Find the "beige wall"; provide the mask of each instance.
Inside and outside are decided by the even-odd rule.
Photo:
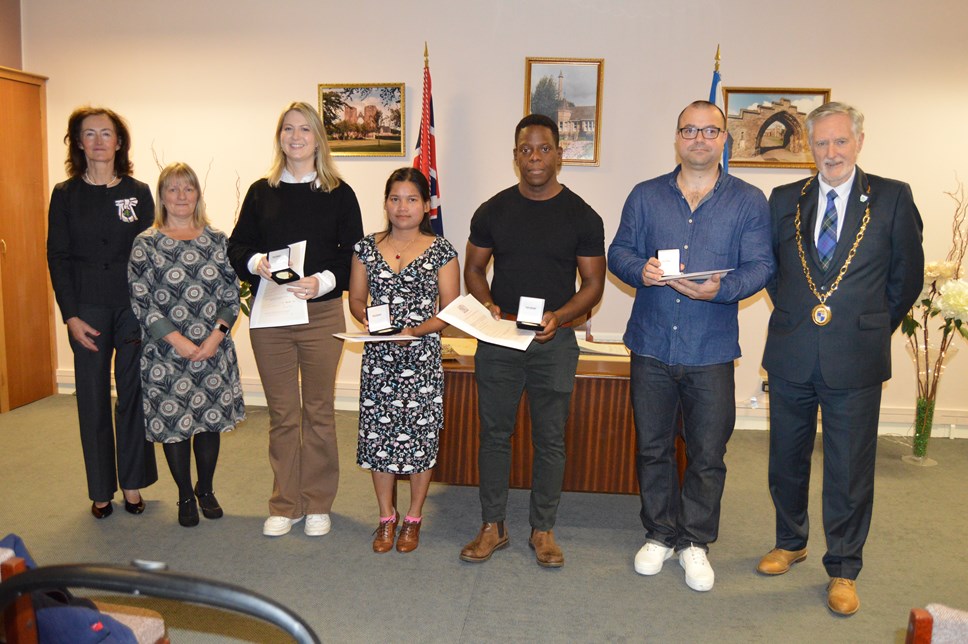
[[[21,46],[21,25],[20,0],[0,0],[0,66],[17,69],[21,68],[22,57]]]
[[[967,179],[965,114],[968,43],[963,36],[968,6],[936,0],[824,1],[805,4],[707,0],[653,2],[546,0],[475,3],[430,0],[410,5],[377,0],[364,12],[347,12],[341,3],[298,0],[270,3],[257,0],[150,3],[32,0],[23,7],[24,62],[27,70],[47,75],[51,183],[63,177],[63,128],[71,108],[84,102],[104,103],[120,111],[132,124],[136,175],[151,184],[159,174],[152,153],[162,161],[186,160],[207,177],[206,199],[217,226],[231,230],[238,194],[267,169],[274,121],[285,102],[300,99],[316,103],[316,83],[406,82],[407,158],[340,159],[341,171],[360,197],[367,232],[382,227],[381,190],[391,169],[411,162],[419,117],[423,43],[429,40],[446,234],[462,251],[473,211],[484,199],[515,181],[511,159],[513,126],[522,114],[525,56],[605,57],[601,167],[563,169],[562,180],[592,204],[605,219],[607,240],[614,234],[625,197],[636,182],[672,169],[674,117],[688,101],[707,96],[716,45],[723,47],[722,71],[726,85],[770,87],[831,87],[833,98],[857,104],[867,115],[867,140],[860,162],[865,171],[910,181],[926,223],[925,243],[928,259],[942,259],[948,246],[952,202],[942,193],[954,187],[956,174]],[[762,294],[741,305],[741,343],[745,352],[737,368],[737,396],[743,405],[758,390],[763,373],[759,366],[770,308]],[[895,376],[884,392],[885,418],[906,422],[913,405],[914,379],[901,337],[894,338]],[[963,356],[956,357],[940,393],[938,419],[968,425],[968,406],[961,385],[968,375],[968,347],[961,343]],[[632,297],[612,278],[595,321],[596,332],[622,333]],[[768,192],[773,186],[806,176],[803,170],[735,169],[733,173]],[[358,356],[348,355],[339,374],[340,392],[351,400],[358,374]],[[244,328],[237,332],[246,387],[259,386]],[[61,377],[70,381],[70,351],[64,336],[59,345]]]

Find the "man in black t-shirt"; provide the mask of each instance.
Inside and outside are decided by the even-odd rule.
[[[522,392],[528,390],[534,453],[530,504],[531,546],[541,567],[561,567],[564,560],[553,534],[565,463],[564,431],[578,359],[578,349],[571,323],[589,312],[602,296],[605,278],[604,233],[602,220],[592,208],[556,179],[562,156],[557,125],[546,116],[531,114],[520,121],[515,132],[514,159],[519,172],[519,183],[501,192],[480,206],[472,219],[464,272],[468,292],[489,308],[494,318],[514,319],[521,296],[545,299],[541,328],[525,352],[480,341],[474,362],[479,396],[480,444],[478,457],[483,526],[475,539],[462,549],[460,556],[463,561],[482,562],[510,542],[504,525],[510,473],[510,441]],[[490,287],[485,276],[492,256],[494,276]],[[575,292],[576,269],[582,283]]]

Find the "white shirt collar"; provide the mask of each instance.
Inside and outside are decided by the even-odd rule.
[[[309,183],[315,181],[317,174],[315,170],[306,175],[298,179],[286,168],[284,168],[279,181],[292,184]]]
[[[822,175],[818,173],[818,181],[821,193],[822,200],[825,203],[826,196],[832,188],[837,194],[837,196],[841,203],[846,203],[855,180],[857,169],[855,166],[849,178],[837,187],[832,187],[823,179]]]
[[[814,232],[814,242],[818,241],[826,208],[828,192],[833,189],[837,196],[834,202],[837,213],[836,236],[838,240],[843,229],[847,203],[854,181],[857,170],[856,165],[848,180],[833,188],[823,180],[822,175],[818,174],[818,184],[820,192],[817,204],[817,214]]]

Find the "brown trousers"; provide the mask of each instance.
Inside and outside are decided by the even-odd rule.
[[[308,302],[309,324],[283,327],[252,329],[250,335],[253,350],[268,405],[270,417],[269,458],[274,476],[273,492],[269,500],[269,515],[298,518],[306,514],[329,514],[340,482],[334,411],[334,386],[342,345],[332,334],[345,331],[342,298],[320,302]]]

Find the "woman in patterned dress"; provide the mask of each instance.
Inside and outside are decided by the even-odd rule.
[[[436,459],[440,431],[443,427],[443,379],[439,333],[447,324],[435,316],[438,310],[460,295],[459,266],[456,252],[446,238],[435,236],[429,220],[430,190],[425,176],[413,167],[394,170],[385,186],[385,207],[388,220],[387,230],[367,236],[356,245],[350,280],[349,308],[354,317],[365,325],[367,304],[389,304],[392,324],[401,329],[401,334],[421,337],[415,341],[367,343],[364,349],[361,378],[360,419],[357,458],[359,466],[370,469],[381,515],[373,543],[374,552],[386,552],[393,547],[399,517],[392,501],[398,474],[410,475],[410,505],[395,546],[399,552],[408,552],[417,548],[423,508]]]
[[[213,492],[213,481],[220,445],[220,432],[232,430],[245,416],[235,346],[228,333],[240,310],[237,276],[227,260],[227,237],[209,225],[197,175],[187,164],[177,163],[165,167],[159,178],[154,226],[135,238],[128,267],[132,307],[143,329],[141,372],[147,439],[161,444],[179,494],[178,519],[181,526],[190,527],[199,524],[198,504],[206,518],[217,519],[224,514]],[[192,487],[190,456],[194,447],[198,482]]]

